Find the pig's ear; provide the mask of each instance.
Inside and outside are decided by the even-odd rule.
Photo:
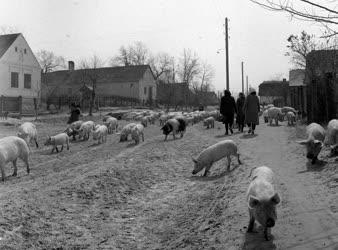
[[[317,145],[323,147],[323,143],[322,142],[318,140],[314,140],[314,143],[317,147]]]
[[[308,141],[307,140],[301,140],[303,141],[298,141],[296,142],[302,145],[306,145]]]
[[[260,203],[258,199],[256,197],[252,196],[250,196],[249,199],[249,208],[253,208],[257,207]]]
[[[192,161],[195,163],[197,163],[197,160],[193,157],[192,156]]]
[[[270,199],[271,201],[272,202],[276,205],[280,203],[280,198],[278,194],[279,193],[275,193],[275,195]]]

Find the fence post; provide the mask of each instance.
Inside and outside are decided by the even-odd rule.
[[[18,106],[19,104],[18,110],[21,118],[22,110],[22,96],[18,96]]]

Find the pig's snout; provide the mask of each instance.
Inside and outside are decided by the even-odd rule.
[[[307,153],[306,157],[309,159],[313,159],[315,157],[313,153]]]
[[[266,226],[269,227],[274,227],[275,223],[275,220],[271,218],[269,218],[266,223]]]

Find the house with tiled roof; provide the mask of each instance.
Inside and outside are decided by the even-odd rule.
[[[3,98],[11,99],[16,98],[20,96],[24,98],[39,98],[41,86],[41,68],[34,54],[21,32],[16,34],[0,35],[0,96],[2,96],[2,110],[16,111],[14,107],[6,107],[5,108]],[[11,106],[8,100],[7,104]]]
[[[137,100],[142,103],[151,100],[156,100],[156,82],[152,71],[149,65],[122,66],[120,67],[106,67],[91,69],[75,69],[74,62],[69,61],[69,65],[68,70],[63,70],[46,73],[42,75],[42,84],[44,89],[52,90],[53,97],[70,96],[68,97],[81,95],[81,89],[90,87],[93,85],[89,75],[95,75],[96,83],[96,96],[102,99],[104,98],[113,96],[118,97],[132,98]],[[42,91],[46,94],[47,91]]]

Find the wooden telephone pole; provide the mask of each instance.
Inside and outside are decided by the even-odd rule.
[[[229,61],[228,44],[228,18],[225,18],[225,44],[226,60],[226,89],[229,90]]]
[[[242,80],[242,92],[244,95],[244,62],[241,62],[241,66]]]

